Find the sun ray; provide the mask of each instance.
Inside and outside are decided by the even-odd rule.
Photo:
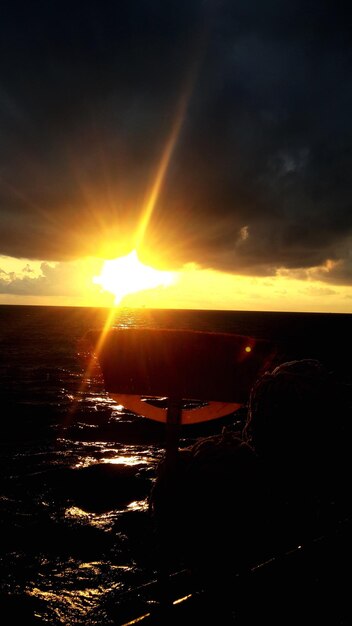
[[[98,334],[95,345],[86,345],[85,338],[82,339],[82,344],[84,344],[84,350],[89,352],[89,357],[87,365],[84,371],[84,375],[82,377],[82,381],[78,389],[76,398],[73,402],[71,408],[67,413],[65,418],[61,426],[63,430],[69,426],[73,421],[79,405],[80,399],[87,389],[94,371],[96,368],[97,361],[101,350],[103,346],[108,332],[112,326],[116,313],[116,309],[112,306],[108,311],[106,319],[103,328]]]
[[[135,239],[135,248],[138,250],[142,242],[156,204],[174,151],[183,123],[189,98],[189,93],[183,95],[177,114],[174,121],[172,129],[162,154],[153,184],[139,223]]]
[[[185,86],[180,97],[171,129],[159,162],[154,181],[137,227],[134,239],[135,244],[134,249],[129,255],[110,261],[105,261],[101,275],[93,278],[93,282],[114,293],[115,297],[115,304],[121,301],[124,295],[140,290],[154,288],[158,286],[167,286],[177,281],[177,273],[160,271],[142,264],[138,258],[138,251],[141,246],[164,182],[166,174],[181,132],[191,97],[193,92],[204,47],[205,39],[204,32],[202,37],[196,38],[198,46],[185,82]],[[103,329],[100,333],[95,346],[91,351],[91,355],[80,391],[83,393],[92,374],[99,354],[104,344],[107,334],[113,323],[116,312],[115,307],[110,307]],[[136,269],[136,276],[141,271],[140,280],[138,278],[133,289],[126,289],[126,282],[124,289],[118,284],[119,276],[116,277],[116,271],[111,272],[108,264],[116,262],[120,263],[128,259]],[[107,282],[112,278],[111,289],[105,281],[104,267],[107,267]],[[76,409],[75,405],[70,415],[71,420]],[[127,280],[131,279],[129,274]],[[126,267],[122,270],[126,272]],[[120,271],[120,279],[122,275]]]
[[[176,110],[170,133],[168,137],[158,165],[154,181],[151,187],[150,193],[140,218],[135,237],[135,249],[138,251],[143,240],[161,191],[172,157],[182,129],[191,97],[195,86],[199,66],[204,46],[203,36],[201,37],[191,65],[186,79],[184,88],[181,93]]]

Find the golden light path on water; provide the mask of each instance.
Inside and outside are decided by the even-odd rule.
[[[143,210],[135,235],[135,249],[126,257],[113,260],[106,260],[99,276],[94,277],[93,281],[104,289],[114,293],[116,306],[126,294],[151,289],[164,288],[175,282],[176,275],[170,272],[165,272],[143,265],[138,258],[138,251],[142,244],[157,201],[181,130],[194,81],[194,71],[189,77],[188,84],[181,97],[175,118],[158,166],[154,182],[151,187],[148,200]],[[106,593],[111,593],[111,586],[107,587],[103,585],[95,586],[97,574],[103,564],[97,563],[83,563],[78,571],[78,578],[81,572],[84,577],[82,584],[83,589],[73,591],[65,585],[58,591],[43,587],[32,589],[29,593],[55,606],[56,615],[61,619],[67,619],[67,611],[81,616],[88,615],[89,610],[98,604]],[[81,397],[89,387],[91,380],[95,374],[99,356],[108,332],[115,320],[117,311],[115,307],[110,307],[104,325],[93,346],[88,349],[89,359],[77,397]],[[105,531],[113,529],[118,511],[99,513],[88,512],[75,505],[65,509],[64,515],[67,520],[76,520]],[[141,454],[132,454],[127,449],[109,458],[105,455],[100,459],[104,463],[134,465],[149,461]],[[147,500],[133,500],[125,507],[125,511],[144,511],[149,507]],[[64,583],[70,577],[70,572],[64,569],[58,574]],[[79,402],[73,402],[69,420],[73,420]],[[119,569],[127,573],[131,566],[120,564]],[[117,583],[113,588],[118,589],[121,583]],[[89,454],[86,460],[90,464]]]
[[[128,563],[128,558],[119,563],[109,562],[102,560],[90,560],[78,562],[75,557],[69,557],[68,560],[58,561],[50,571],[50,576],[42,574],[35,586],[28,586],[26,590],[27,595],[45,603],[47,610],[47,618],[45,622],[50,623],[53,616],[62,624],[75,623],[77,619],[90,619],[91,612],[97,609],[104,603],[104,599],[110,597],[115,593],[122,591],[124,586],[123,580],[125,576],[133,574],[136,565]],[[68,506],[64,512],[64,518],[69,523],[79,524],[83,527],[91,527],[103,532],[113,532],[119,515],[129,512],[142,512],[148,510],[148,500],[133,500],[120,510],[115,508],[111,510],[101,513],[86,511],[78,506]],[[148,456],[142,452],[140,457],[129,452],[129,447],[124,448],[125,454],[119,454],[117,449],[107,448],[101,442],[86,442],[93,447],[99,443],[102,453],[111,453],[113,457],[103,456],[99,462],[117,464],[134,465],[148,462]],[[89,460],[89,466],[98,463],[96,459],[88,456],[85,461]],[[43,559],[42,567],[44,572],[49,562]],[[84,461],[83,465],[77,464],[76,468],[88,466]],[[38,612],[37,616],[43,618],[42,614]]]
[[[102,561],[81,562],[78,566],[74,563],[68,563],[56,566],[55,571],[55,590],[48,588],[36,586],[26,590],[27,595],[43,601],[52,609],[56,620],[63,624],[78,623],[77,618],[88,617],[92,609],[98,605],[102,598],[121,588],[121,583],[104,582],[97,585],[97,579],[103,580],[106,564]],[[109,564],[109,569],[116,572],[120,571],[125,572],[132,570],[130,566]],[[73,621],[67,621],[68,615],[73,616]],[[81,588],[77,588],[78,581]],[[39,613],[37,617],[42,617]]]

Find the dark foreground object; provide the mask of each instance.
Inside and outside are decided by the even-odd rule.
[[[127,328],[129,329],[112,329],[106,335],[102,346],[96,351],[103,373],[106,391],[124,394],[137,394],[147,396],[165,396],[171,398],[242,403],[246,401],[251,387],[257,377],[269,367],[274,355],[272,342],[234,334],[197,331]],[[91,332],[88,339],[95,346],[99,340],[99,334]]]
[[[117,626],[135,623],[153,626],[160,624],[204,623],[245,626],[267,623],[278,625],[311,624],[327,623],[332,626],[346,626],[352,624],[352,605],[350,599],[350,588],[349,571],[352,553],[352,520],[343,520],[326,536],[317,538],[306,545],[271,559],[235,576],[228,575],[226,585],[204,589],[188,570],[183,570],[170,576],[165,587],[156,580],[124,595],[111,611],[111,616]],[[224,572],[219,572],[220,579],[224,581]]]
[[[160,542],[161,569],[167,570],[166,561],[184,552],[185,561],[203,590],[205,613],[218,623],[256,624],[260,623],[289,624],[308,623],[351,624],[351,609],[348,587],[351,553],[350,444],[349,401],[334,378],[318,361],[307,359],[284,363],[258,380],[251,391],[247,421],[244,431],[237,433],[225,430],[219,435],[202,439],[180,453],[171,465],[167,459],[161,464],[151,496],[151,505]],[[333,415],[335,430],[330,429]]]

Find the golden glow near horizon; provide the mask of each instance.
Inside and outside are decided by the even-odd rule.
[[[280,270],[275,275],[265,277],[243,276],[200,267],[195,264],[186,264],[174,275],[175,281],[166,288],[162,286],[146,289],[125,295],[121,306],[134,308],[197,309],[257,311],[272,311],[352,313],[352,286],[335,284],[316,279],[317,267],[306,273],[306,278],[302,278],[293,270]],[[102,289],[102,285],[97,282],[93,284],[93,276],[100,276],[105,262],[100,258],[89,257],[63,262],[49,262],[42,260],[17,259],[3,256],[0,259],[0,304],[22,304],[37,305],[109,307],[113,306],[114,295]],[[321,269],[328,271],[325,264]]]
[[[115,296],[115,305],[119,305],[125,296],[138,292],[153,289],[160,287],[167,287],[176,282],[176,273],[158,270],[145,265],[140,261],[136,250],[133,250],[129,255],[112,260],[105,261],[99,276],[92,277],[94,284],[100,285],[103,290],[108,291]]]

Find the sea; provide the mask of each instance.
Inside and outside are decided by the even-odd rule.
[[[165,426],[132,413],[113,401],[105,389],[98,363],[89,368],[90,356],[82,347],[82,340],[88,331],[102,329],[109,313],[107,309],[2,305],[0,309],[0,392],[1,402],[0,477],[2,486],[0,494],[0,603],[2,623],[47,624],[53,626],[119,624],[119,602],[130,593],[153,580],[157,574],[154,556],[153,530],[148,509],[148,497],[155,478],[157,466],[164,454]],[[275,365],[292,359],[317,358],[349,386],[352,382],[351,337],[352,315],[346,314],[173,310],[134,310],[119,308],[111,322],[112,326],[187,329],[234,333],[273,341],[278,347]],[[199,437],[220,432],[224,424],[223,419],[196,426],[183,426],[179,445],[188,445]],[[246,404],[240,410],[224,419],[240,430],[245,418]]]

